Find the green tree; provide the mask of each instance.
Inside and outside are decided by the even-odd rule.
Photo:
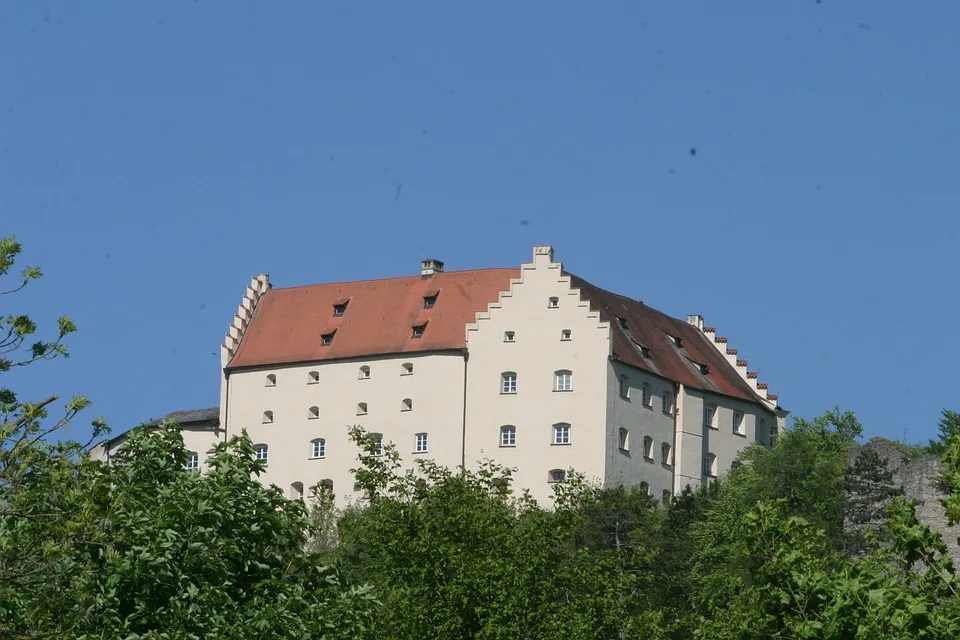
[[[588,548],[576,535],[585,535],[584,506],[594,499],[594,492],[574,473],[557,486],[554,508],[545,510],[528,496],[511,493],[509,470],[488,462],[475,471],[452,472],[424,460],[415,471],[400,473],[399,455],[388,445],[380,456],[375,442],[359,428],[352,435],[362,450],[356,476],[366,496],[364,505],[346,512],[340,524],[342,562],[348,575],[373,584],[385,607],[368,637],[389,639],[462,638],[516,639],[656,637],[657,620],[653,612],[634,607],[636,577],[623,568],[622,556]]]
[[[887,530],[884,526],[885,508],[895,496],[903,496],[903,488],[895,484],[893,475],[886,463],[872,448],[867,447],[860,451],[853,465],[847,469],[845,490],[846,496],[845,519],[845,552],[855,555],[862,555],[874,544],[886,539]]]
[[[928,445],[926,448],[928,453],[936,455],[942,455],[946,452],[949,442],[953,436],[960,434],[960,413],[945,409],[943,409],[938,424],[939,435],[937,440],[929,440]]]

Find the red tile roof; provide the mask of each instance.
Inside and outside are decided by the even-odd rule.
[[[465,344],[465,325],[475,321],[477,312],[485,311],[489,303],[497,301],[500,291],[509,291],[511,279],[519,277],[519,269],[485,269],[469,271],[440,272],[427,277],[419,276],[269,289],[261,298],[228,368],[324,360],[384,354],[463,348]],[[438,295],[435,306],[424,310],[424,296]],[[336,331],[330,346],[321,346],[321,336]],[[413,339],[413,327],[427,324],[422,337]],[[345,303],[346,307],[342,316],[334,316],[334,305]]]
[[[571,278],[571,287],[581,289],[581,296],[591,301],[591,307],[599,312],[602,320],[610,322],[613,334],[613,356],[629,365],[678,382],[688,387],[717,393],[761,404],[761,398],[699,329],[683,320],[673,318],[636,300],[600,289],[576,276],[568,274]],[[641,346],[649,349],[650,358],[643,357]],[[700,365],[707,365],[707,374],[701,373]],[[671,337],[679,337],[681,346],[677,346]]]
[[[520,269],[486,269],[469,271],[438,272],[428,277],[418,276],[270,289],[263,295],[227,369],[410,352],[460,349],[465,347],[465,327],[510,287],[510,280],[519,277]],[[683,320],[672,318],[638,301],[600,289],[571,274],[566,274],[604,320],[611,323],[614,356],[624,363],[691,387],[759,403],[760,398],[699,329]],[[438,295],[434,307],[424,310],[424,297]],[[321,335],[335,333],[330,346],[321,346]],[[427,324],[421,338],[413,338],[413,327]],[[347,303],[342,316],[334,316],[334,305]],[[649,357],[644,357],[641,347],[649,349]],[[701,365],[707,365],[707,373],[701,373]],[[679,347],[671,338],[681,338]]]

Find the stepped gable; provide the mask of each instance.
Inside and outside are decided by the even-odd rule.
[[[564,274],[571,276],[571,288],[580,289],[582,298],[590,301],[592,307],[600,313],[601,319],[611,323],[614,356],[629,365],[681,383],[689,387],[758,403],[763,400],[699,328],[683,320],[673,318],[636,300],[601,289],[572,274]],[[676,344],[674,338],[680,338],[680,346]]]
[[[310,285],[286,288],[271,288],[262,294],[235,350],[226,367],[234,368],[326,360],[397,353],[460,349],[465,347],[465,326],[476,320],[476,314],[498,299],[501,291],[509,290],[511,279],[519,277],[519,269],[488,269],[442,272],[396,278]],[[433,308],[424,309],[424,296],[437,296]],[[413,327],[426,324],[422,337],[413,339]],[[342,317],[333,315],[335,304],[346,304]],[[322,335],[335,333],[329,346],[322,346]]]

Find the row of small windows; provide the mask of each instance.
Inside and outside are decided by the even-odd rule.
[[[413,407],[412,399],[408,398],[404,398],[401,402],[400,409],[401,412],[407,412],[412,411]],[[307,418],[311,420],[320,418],[320,410],[318,406],[310,406],[308,410]],[[262,424],[272,424],[274,421],[274,413],[271,409],[263,412],[262,419]],[[368,415],[368,403],[364,402],[357,403],[356,415],[360,416],[364,415]]]
[[[371,367],[364,365],[358,369],[358,379],[364,380],[371,378]],[[414,363],[406,362],[401,365],[400,374],[402,376],[412,375],[414,371]],[[319,371],[309,371],[307,375],[307,384],[319,384]],[[265,380],[265,387],[273,387],[277,386],[277,374],[267,374]]]
[[[673,394],[669,391],[663,391],[660,396],[661,402],[661,408],[664,413],[673,416],[674,410]],[[653,408],[653,403],[651,391],[651,386],[647,383],[643,383],[640,388],[641,394],[641,405],[647,408]],[[619,379],[619,387],[618,392],[621,397],[628,400],[631,399],[629,379],[626,375],[621,375]]]
[[[516,331],[504,331],[504,342],[511,343],[516,342]],[[572,330],[568,329],[562,329],[560,335],[560,341],[568,341],[572,340]]]
[[[326,457],[327,451],[325,438],[315,438],[309,442],[310,459],[322,459]],[[414,453],[428,453],[428,433],[422,432],[414,435]],[[268,444],[257,444],[254,448],[256,460],[266,463],[268,459],[269,448]],[[191,451],[187,466],[187,470],[197,470],[199,466],[199,457],[197,453]],[[376,439],[374,455],[383,455],[384,450],[383,445],[382,434],[372,434]]]
[[[570,423],[557,423],[552,426],[552,444],[557,445],[567,445],[571,444],[571,433],[572,431]],[[500,447],[515,447],[517,444],[517,427],[514,425],[504,425],[500,427]]]
[[[618,446],[621,452],[628,453],[630,449],[630,443],[629,430],[620,427],[618,435]],[[669,443],[663,442],[660,448],[660,460],[663,465],[673,465],[672,448]],[[648,460],[653,461],[653,457],[654,439],[649,436],[644,436],[643,441],[643,457]]]
[[[717,415],[717,407],[714,405],[704,405],[704,426],[711,429],[719,429]],[[746,436],[744,418],[744,413],[740,411],[734,411],[732,415],[731,428],[733,434]],[[758,418],[757,429],[757,433],[763,433],[766,427],[765,422],[765,418]],[[774,425],[771,430],[771,434],[775,435],[776,426]]]
[[[440,294],[440,290],[432,290],[423,295],[423,309],[430,309],[434,308]],[[341,317],[345,315],[349,301],[349,300],[339,300],[333,304],[333,317]]]
[[[423,337],[428,323],[426,322],[418,325],[411,325],[411,339],[419,339]],[[320,340],[320,346],[331,346],[337,332],[335,329],[321,335]]]
[[[554,372],[554,380],[553,391],[573,391],[573,373],[569,370],[559,370]],[[503,372],[501,375],[501,394],[516,394],[518,388],[517,384],[518,376],[516,372]]]

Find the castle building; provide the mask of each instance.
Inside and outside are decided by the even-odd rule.
[[[518,267],[446,272],[439,260],[423,260],[419,274],[398,278],[274,288],[265,274],[251,280],[223,345],[219,427],[226,438],[246,430],[267,467],[263,480],[278,485],[295,498],[321,479],[332,483],[338,502],[359,499],[351,469],[357,467],[358,448],[348,439],[348,426],[357,424],[396,446],[406,467],[423,457],[452,468],[489,459],[515,468],[514,488],[527,488],[535,498],[549,505],[553,483],[562,482],[571,468],[604,485],[643,485],[656,499],[698,484],[729,469],[739,451],[752,443],[772,444],[787,414],[734,349],[696,314],[680,321],[637,300],[605,291],[564,270],[549,246],[534,247],[532,261]]]

